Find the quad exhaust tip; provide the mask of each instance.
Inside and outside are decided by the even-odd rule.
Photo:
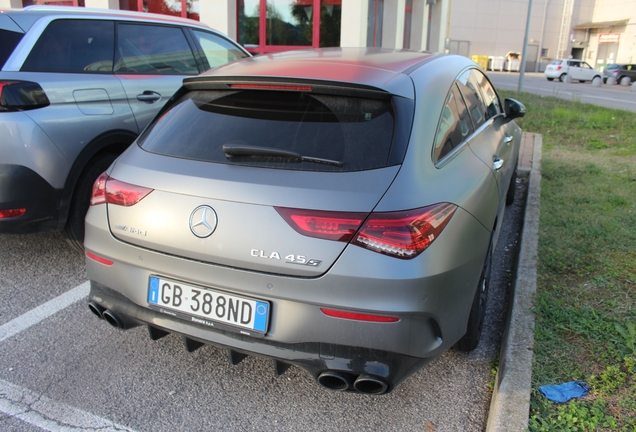
[[[96,316],[100,319],[104,319],[104,318],[103,314],[106,309],[98,304],[92,301],[88,303],[89,310]]]
[[[352,375],[345,372],[331,371],[327,371],[322,373],[318,376],[317,381],[324,387],[336,391],[356,391],[360,393],[377,395],[386,393],[388,389],[388,384],[383,379],[364,374],[361,375],[356,378]]]
[[[111,311],[109,310],[105,310],[102,315],[105,321],[112,326],[119,329],[124,329],[124,325],[120,318]]]

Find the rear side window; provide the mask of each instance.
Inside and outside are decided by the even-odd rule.
[[[111,73],[114,53],[114,22],[98,20],[55,20],[49,24],[40,37],[26,60],[21,70],[36,72],[60,72]]]
[[[210,69],[247,57],[245,53],[239,49],[230,42],[216,35],[202,31],[194,30],[192,33],[198,46],[197,49],[205,63],[205,70]]]
[[[477,129],[486,121],[486,105],[483,99],[479,85],[474,75],[473,75],[470,70],[463,73],[458,79],[458,84],[467,106],[475,129]]]
[[[199,73],[192,51],[181,28],[164,26],[129,24],[119,24],[118,28],[116,61],[114,71],[118,73],[135,74],[195,74]]]
[[[489,119],[501,113],[501,109],[499,100],[497,95],[494,89],[491,84],[488,80],[485,75],[478,71],[472,69],[471,73],[475,76],[478,83],[482,91],[483,99],[486,106],[486,119]]]
[[[0,29],[0,41],[3,41],[0,44],[0,70],[4,65],[4,64],[9,57],[12,53],[14,49],[23,37],[23,33],[20,33],[2,29]]]
[[[345,96],[323,95],[292,91],[249,90],[236,92],[220,91],[197,91],[186,94],[145,132],[139,140],[140,147],[148,151],[165,155],[204,161],[284,169],[315,171],[359,171],[387,166],[393,137],[394,115],[391,101]]]
[[[456,85],[453,85],[447,97],[441,116],[434,142],[434,147],[435,161],[437,162],[461,144],[469,134],[473,132],[472,125],[461,95]]]

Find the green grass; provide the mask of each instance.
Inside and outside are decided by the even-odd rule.
[[[543,147],[537,290],[535,301],[536,323],[531,408],[529,424],[530,431],[636,430],[636,114],[526,93],[500,92],[502,96],[516,98],[526,105],[529,113],[519,122],[524,131],[542,133]],[[583,380],[593,388],[588,396],[563,404],[553,403],[541,396],[538,390],[539,385],[567,382],[572,380]]]

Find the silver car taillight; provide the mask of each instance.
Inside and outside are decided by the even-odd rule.
[[[106,173],[102,173],[94,183],[90,203],[91,206],[102,204],[110,204],[128,207],[134,205],[140,201],[146,196],[154,190],[152,189],[143,187],[119,181],[108,176]]]
[[[403,259],[410,259],[415,257],[425,250],[437,238],[448,223],[458,207],[449,203],[439,203],[426,207],[398,212],[376,213],[371,214],[304,210],[276,207],[279,213],[298,233],[311,237],[346,242],[380,253]]]
[[[4,81],[0,80],[0,111],[18,111],[35,109],[45,107],[50,105],[49,99],[39,84],[33,82],[27,81],[10,80]]]

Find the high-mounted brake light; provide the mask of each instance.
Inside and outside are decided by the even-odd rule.
[[[368,214],[366,213],[351,213],[296,209],[276,207],[277,211],[287,222],[294,229],[301,234],[311,237],[337,241],[349,242],[352,238]]]
[[[106,203],[121,206],[130,206],[134,205],[140,201],[146,196],[154,190],[152,189],[143,187],[119,181],[110,177],[106,173],[102,173],[95,182],[93,186],[90,204],[92,206]]]
[[[14,218],[22,216],[26,212],[26,208],[20,208],[18,209],[10,209],[0,210],[0,219],[5,219]]]
[[[288,85],[261,84],[231,84],[229,87],[239,89],[254,89],[277,90],[305,91],[312,91],[313,88],[310,86]]]
[[[327,316],[351,320],[372,322],[389,323],[399,322],[401,320],[396,317],[385,316],[381,315],[376,315],[360,313],[322,308],[321,307],[321,311]]]
[[[39,84],[27,81],[15,81],[0,81],[0,111],[13,111],[28,110],[45,107],[50,105],[48,98]]]
[[[433,241],[437,238],[448,223],[458,207],[448,203],[441,203],[422,208],[399,212],[383,213],[373,213],[364,224],[354,239],[352,243],[376,252],[404,259],[410,259],[417,256],[430,246]]]

